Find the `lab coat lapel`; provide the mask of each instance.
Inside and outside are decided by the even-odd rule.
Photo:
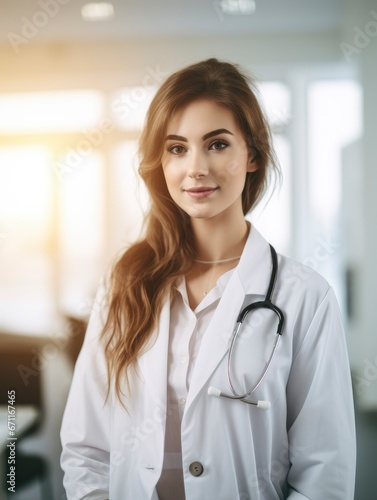
[[[170,301],[167,296],[162,308],[158,328],[154,331],[145,351],[139,358],[138,363],[145,382],[154,401],[159,407],[166,408],[167,388],[167,369],[168,347],[169,334],[170,314]]]
[[[239,263],[232,275],[223,293],[222,297],[202,340],[201,346],[194,370],[186,404],[186,412],[193,401],[210,377],[228,350],[233,330],[239,313],[249,295],[256,295],[265,296],[270,279],[272,265],[269,246],[267,242],[254,227],[252,227]],[[250,301],[256,299],[252,297]]]

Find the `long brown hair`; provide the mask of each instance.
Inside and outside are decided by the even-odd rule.
[[[166,132],[169,121],[178,109],[199,98],[206,98],[225,106],[232,112],[258,167],[257,171],[247,173],[242,198],[243,213],[247,214],[261,198],[266,188],[270,172],[278,170],[271,142],[270,129],[257,98],[254,83],[235,65],[212,58],[184,68],[168,77],[157,92],[149,108],[139,144],[140,174],[149,192],[151,203],[147,217],[145,238],[129,247],[115,264],[110,275],[109,292],[109,310],[102,334],[108,366],[109,390],[112,380],[119,400],[121,394],[122,381],[128,382],[128,369],[135,366],[138,357],[148,344],[156,328],[164,301],[169,300],[176,279],[190,271],[195,257],[195,246],[188,215],[177,206],[170,196],[166,185],[161,163]]]

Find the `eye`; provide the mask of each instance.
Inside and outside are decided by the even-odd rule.
[[[185,150],[185,149],[183,146],[179,145],[174,145],[167,148],[167,151],[173,154],[173,155],[177,155],[177,156],[182,154]]]
[[[222,140],[215,140],[209,145],[209,149],[216,150],[222,150],[228,147],[229,145],[226,141]]]

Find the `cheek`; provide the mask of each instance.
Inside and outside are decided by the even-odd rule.
[[[182,179],[180,175],[175,171],[174,170],[166,169],[164,172],[165,180],[167,188],[168,191],[172,199],[176,202],[178,202],[178,198],[179,199],[182,192],[181,189],[182,183]]]
[[[178,169],[174,168],[174,165],[169,164],[171,163],[167,163],[164,165],[163,163],[163,171],[167,185],[173,185],[178,181],[180,176],[179,171]]]
[[[234,159],[226,162],[223,168],[217,173],[217,178],[221,185],[225,185],[231,182],[235,182],[238,177],[243,182],[246,175],[246,170],[245,163],[238,159]]]
[[[240,175],[244,173],[245,169],[245,162],[244,162],[239,159],[235,159],[235,160],[230,161],[227,167],[227,172],[228,170],[229,175],[234,176]]]

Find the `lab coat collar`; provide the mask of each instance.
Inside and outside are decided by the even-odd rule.
[[[245,295],[249,294],[266,295],[271,276],[272,266],[270,247],[268,243],[255,227],[251,226],[248,238],[241,256],[240,262],[236,268],[236,272],[238,273],[240,282],[243,288]]]

